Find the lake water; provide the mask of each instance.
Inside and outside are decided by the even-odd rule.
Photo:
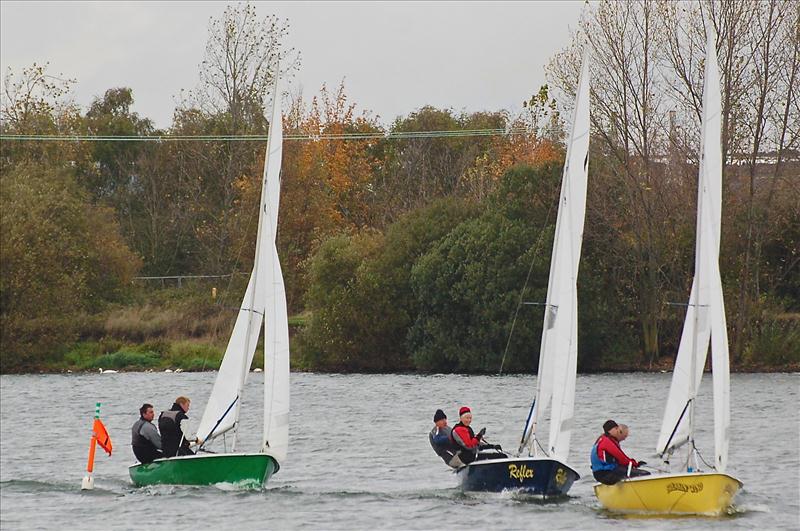
[[[153,526],[186,529],[393,529],[475,528],[480,529],[620,529],[793,529],[800,528],[800,374],[736,374],[732,376],[732,435],[729,471],[745,483],[732,515],[716,518],[626,518],[603,512],[593,495],[587,454],[607,417],[631,425],[631,435],[623,445],[630,456],[650,461],[669,384],[670,374],[617,374],[579,376],[577,385],[576,420],[570,463],[583,476],[573,487],[567,501],[545,504],[517,494],[462,494],[456,478],[433,452],[426,439],[435,409],[442,407],[454,424],[458,405],[472,406],[475,427],[487,426],[487,439],[512,449],[520,434],[536,381],[534,376],[473,377],[455,376],[293,374],[289,459],[264,489],[252,491],[204,487],[167,486],[134,488],[126,470],[133,461],[129,431],[143,400],[155,404],[157,410],[168,408],[179,393],[193,398],[190,418],[198,421],[216,373],[122,373],[108,374],[0,376],[0,526],[4,529],[128,529]],[[81,492],[95,401],[102,402],[101,415],[115,444],[112,458],[97,450],[94,492]],[[253,374],[246,389],[240,450],[255,450],[260,440],[262,374]],[[713,455],[712,426],[701,421],[710,418],[710,398],[700,408],[699,446],[707,459]],[[709,398],[710,377],[705,376],[702,391]]]

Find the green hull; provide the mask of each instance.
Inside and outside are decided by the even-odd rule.
[[[130,476],[134,484],[138,486],[161,484],[184,485],[208,485],[220,483],[240,484],[250,486],[262,486],[280,467],[274,457],[261,453],[256,454],[209,454],[158,459],[148,464],[137,464],[129,467]]]

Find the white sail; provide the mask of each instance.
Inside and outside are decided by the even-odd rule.
[[[267,301],[272,298],[275,256],[275,239],[279,201],[279,185],[268,183],[273,174],[276,182],[280,170],[282,125],[278,119],[277,133],[273,135],[273,122],[270,123],[269,139],[262,184],[254,265],[235,325],[210,396],[198,428],[198,438],[207,442],[234,428],[238,422],[242,401],[242,393],[257,345],[267,307]],[[269,166],[270,153],[275,150],[272,140],[273,136],[278,139],[277,155],[271,158],[277,160],[277,168]],[[288,374],[285,391],[288,397]],[[287,314],[284,301],[283,315]]]
[[[239,312],[212,390],[198,428],[197,434],[200,439],[207,442],[225,433],[234,427],[238,421],[240,398],[239,390],[243,375],[247,373],[253,358],[263,317],[263,301],[260,305],[254,292],[256,283],[256,270],[251,275]]]
[[[708,255],[708,266],[711,292],[710,297],[709,318],[711,326],[711,339],[713,382],[713,396],[715,436],[715,467],[718,472],[724,472],[727,466],[730,420],[730,384],[729,349],[721,277],[719,269],[719,256],[721,232],[722,158],[721,138],[722,118],[720,79],[714,39],[714,32],[710,31],[708,36],[705,71],[704,104],[705,120],[703,134],[703,177],[706,183],[707,208],[706,213],[708,217],[710,248]]]
[[[719,75],[713,32],[709,31],[706,56],[701,137],[701,153],[698,186],[698,204],[694,278],[668,399],[656,448],[659,453],[668,453],[692,439],[693,402],[700,384],[710,341],[712,348],[712,363],[714,382],[714,399],[716,466],[718,471],[723,471],[727,461],[729,415],[729,383],[728,344],[721,281],[718,262],[721,230],[721,184],[722,164],[721,141],[721,101]]]
[[[577,363],[577,280],[583,232],[587,184],[590,123],[589,118],[589,63],[587,50],[583,59],[562,181],[558,215],[552,253],[540,355],[535,408],[526,428],[523,444],[536,430],[537,424],[551,406],[548,453],[551,458],[565,461],[568,456],[573,423],[574,399]]]
[[[275,243],[277,230],[280,184],[280,171],[282,156],[282,118],[280,104],[280,87],[276,76],[265,167],[264,192],[268,199],[264,205],[269,209],[265,228],[270,250],[263,265],[266,283],[266,310],[264,353],[265,357],[264,422],[262,447],[280,462],[286,458],[288,446],[289,404],[289,352],[288,319],[285,291],[280,263]]]

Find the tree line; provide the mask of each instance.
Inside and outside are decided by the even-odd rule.
[[[544,300],[564,145],[565,119],[570,113],[581,48],[589,46],[592,57],[592,135],[584,253],[579,281],[582,369],[635,368],[668,362],[676,350],[683,314],[672,302],[686,300],[692,276],[704,30],[715,28],[723,80],[723,151],[725,156],[721,261],[734,363],[743,366],[780,366],[800,362],[800,182],[798,82],[800,6],[786,2],[686,3],[639,1],[588,6],[569,46],[554,56],[547,68],[549,83],[524,100],[523,111],[460,112],[423,106],[387,126],[349,100],[344,84],[307,98],[303,93],[284,94],[284,134],[308,137],[305,141],[285,141],[278,241],[291,313],[308,312],[307,324],[294,335],[294,365],[312,369],[353,370],[496,371],[504,356],[511,371],[535,368],[542,320],[536,305],[518,304]],[[0,145],[0,213],[2,232],[0,291],[3,371],[31,368],[58,357],[74,342],[113,334],[109,316],[119,309],[147,303],[131,286],[133,276],[247,272],[252,264],[264,142],[212,138],[267,134],[266,104],[277,64],[286,77],[301,67],[301,54],[285,45],[290,25],[274,16],[259,17],[253,5],[239,5],[212,19],[197,86],[181,93],[170,127],[161,129],[132,110],[134,95],[128,87],[111,88],[84,110],[69,99],[74,82],[40,64],[6,75],[0,121],[2,135],[203,136],[205,141],[24,141],[5,138]],[[387,137],[385,133],[503,129],[508,135]],[[370,138],[340,138],[357,133],[377,133]]]

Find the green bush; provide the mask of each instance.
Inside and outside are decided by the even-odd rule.
[[[109,301],[119,300],[127,289],[130,279],[141,265],[141,260],[129,250],[122,238],[112,210],[99,204],[93,204],[85,190],[77,183],[72,170],[54,168],[36,164],[22,164],[1,174],[0,199],[0,248],[2,252],[0,263],[0,324],[1,328],[0,363],[1,371],[29,369],[60,362],[66,346],[80,337],[82,323],[90,330],[97,324],[83,316],[99,312]]]
[[[410,286],[411,269],[416,259],[463,220],[474,215],[475,207],[461,200],[451,198],[437,201],[402,218],[387,229],[385,234],[369,231],[353,236],[337,236],[322,244],[311,262],[307,304],[311,313],[296,342],[300,354],[293,366],[323,370],[345,370],[378,371],[407,370],[413,367],[406,345],[406,336],[416,314],[417,303]]]
[[[170,347],[165,359],[165,361],[170,367],[179,368],[188,371],[197,371],[218,369],[225,350],[221,348],[211,345],[186,341],[174,342]]]
[[[800,317],[796,316],[781,318],[772,318],[763,323],[747,349],[746,357],[753,365],[760,366],[765,365],[776,367],[800,364]]]
[[[154,352],[141,352],[134,350],[121,350],[116,352],[100,356],[92,360],[88,368],[122,369],[125,368],[146,368],[159,366],[160,358],[158,354]]]
[[[536,167],[517,167],[504,175],[495,193],[487,199],[485,212],[478,218],[466,221],[457,226],[415,262],[411,274],[411,286],[418,305],[415,321],[408,334],[408,343],[417,368],[428,371],[447,372],[495,372],[499,370],[508,343],[508,350],[503,366],[505,371],[534,371],[537,366],[543,316],[538,306],[525,305],[520,308],[510,343],[511,326],[521,297],[524,301],[543,302],[546,298],[549,260],[556,217],[552,212],[562,168],[555,164],[544,164]],[[531,266],[531,274],[525,293],[521,293]]]

